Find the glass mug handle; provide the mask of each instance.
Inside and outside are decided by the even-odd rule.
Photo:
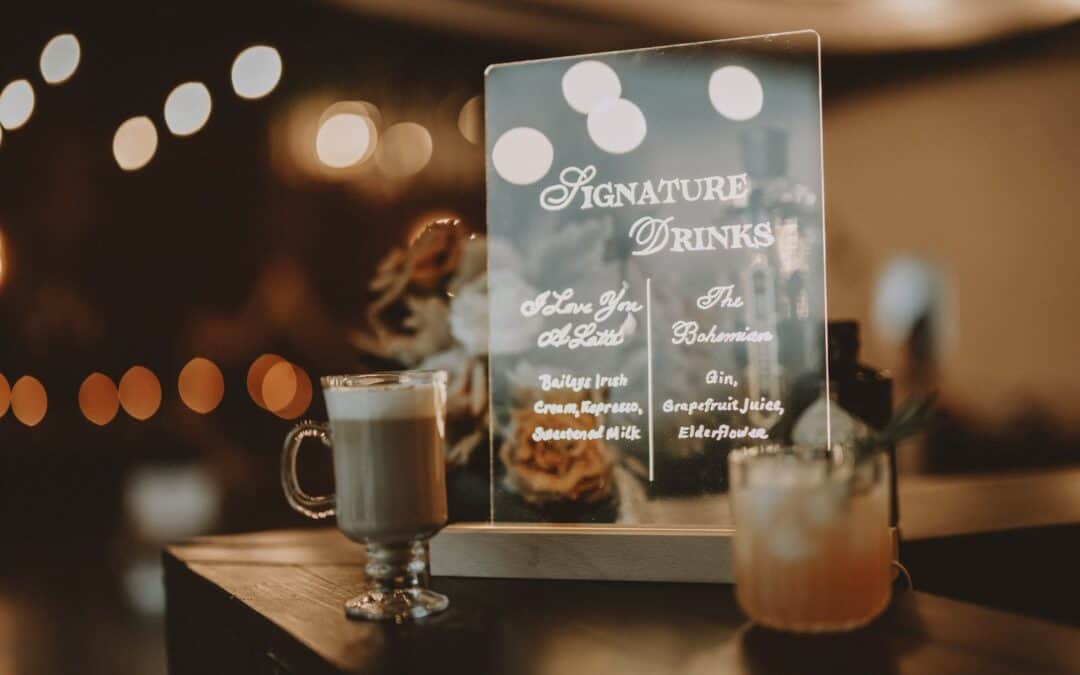
[[[292,428],[285,438],[281,460],[281,483],[287,500],[294,510],[312,519],[321,519],[335,516],[335,495],[312,496],[307,493],[300,487],[296,471],[297,456],[302,443],[309,438],[317,438],[328,448],[332,448],[328,425],[311,421],[303,421]]]

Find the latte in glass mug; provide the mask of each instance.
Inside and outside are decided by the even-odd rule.
[[[345,602],[346,616],[358,619],[398,620],[423,617],[443,610],[450,604],[446,596],[429,589],[428,539],[446,524],[448,518],[444,450],[446,373],[442,371],[404,371],[323,377],[321,381],[330,423],[302,422],[287,435],[282,454],[281,479],[286,498],[294,509],[312,518],[337,517],[339,529],[350,539],[364,544],[366,584],[363,594]],[[332,448],[335,489],[334,495],[312,496],[299,487],[295,462],[302,441],[313,437]]]
[[[447,523],[447,507],[442,422],[436,398],[441,395],[435,384],[374,386],[361,388],[326,388],[325,394],[333,449],[338,527],[352,539],[408,540],[420,533],[431,535]]]

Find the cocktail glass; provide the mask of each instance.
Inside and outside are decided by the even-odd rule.
[[[885,609],[891,598],[892,545],[889,525],[888,458],[881,452],[857,462],[842,446],[829,450],[787,446],[741,448],[729,454],[730,492],[736,530],[734,540],[734,570],[737,600],[746,614],[757,623],[773,629],[795,632],[834,632],[851,630],[865,625]]]

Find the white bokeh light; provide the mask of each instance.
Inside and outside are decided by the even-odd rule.
[[[188,82],[175,87],[165,100],[164,117],[166,125],[173,134],[179,136],[187,136],[198,132],[207,122],[211,113],[212,103],[209,91],[205,85],[199,82]]]
[[[598,104],[619,100],[621,93],[621,83],[615,71],[608,65],[599,61],[587,60],[575,64],[567,70],[562,79],[562,90],[567,103],[576,111],[583,114],[590,114]]]
[[[48,42],[41,53],[40,62],[40,70],[45,81],[50,84],[59,84],[64,82],[72,76],[79,65],[81,53],[80,45],[75,35],[71,34],[62,34],[54,37]]]
[[[516,185],[529,185],[541,179],[550,169],[553,162],[554,152],[551,142],[543,133],[535,129],[526,127],[517,127],[504,132],[496,142],[492,150],[492,162],[497,173],[506,181]]]
[[[8,84],[0,93],[0,123],[6,130],[14,130],[23,126],[29,119],[34,109],[35,101],[34,90],[27,79],[19,79]]]
[[[482,96],[474,96],[467,101],[462,107],[459,113],[458,120],[458,128],[464,138],[472,144],[478,144],[481,142],[483,130],[483,100]]]
[[[272,47],[264,45],[256,45],[243,50],[234,60],[231,71],[231,82],[237,95],[246,99],[257,99],[268,95],[279,83],[282,72],[282,60],[277,50]]]
[[[590,112],[587,119],[587,129],[590,137],[599,148],[612,154],[623,154],[631,151],[640,145],[646,136],[647,128],[645,117],[637,105],[625,98],[613,101],[601,103]]]
[[[762,108],[764,100],[762,85],[755,74],[743,66],[724,66],[713,72],[709,80],[708,93],[713,106],[723,116],[735,121],[743,121],[751,119],[757,115]]]
[[[376,130],[382,129],[383,119],[380,109],[375,104],[368,101],[360,100],[346,100],[336,102],[327,107],[320,116],[319,121],[320,125],[333,116],[344,113],[349,113],[369,118]]]
[[[375,153],[376,164],[382,173],[388,177],[401,178],[415,174],[425,167],[431,159],[433,148],[432,137],[426,128],[419,124],[411,122],[401,122],[388,127],[383,134]]]
[[[114,135],[113,144],[113,153],[118,165],[125,171],[134,171],[142,168],[151,160],[156,151],[158,142],[157,131],[152,121],[147,116],[139,116],[130,119],[121,124]]]
[[[356,164],[370,156],[373,143],[374,124],[369,117],[350,113],[338,113],[328,118],[321,124],[316,137],[316,154],[321,162],[330,168],[344,168]]]

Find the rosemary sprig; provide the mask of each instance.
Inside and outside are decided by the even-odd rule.
[[[878,452],[924,430],[934,418],[937,391],[923,397],[914,397],[907,400],[899,407],[887,425],[881,430],[872,430],[867,434],[855,440],[852,445],[855,464],[857,465],[871,458]]]

